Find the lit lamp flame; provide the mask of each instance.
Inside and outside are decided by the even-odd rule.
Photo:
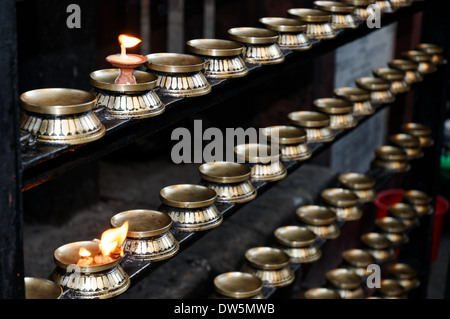
[[[116,249],[119,248],[122,256],[123,252],[120,248],[126,238],[128,230],[128,221],[126,221],[121,227],[117,228],[112,228],[103,232],[101,238],[99,247],[101,252],[103,256],[108,256],[112,253],[116,253]]]
[[[120,35],[119,35],[118,39],[121,45],[121,56],[125,56],[126,54],[126,48],[130,48],[135,46],[141,42],[141,39],[134,37],[122,34]]]
[[[79,256],[82,257],[87,257],[91,256],[91,253],[86,249],[82,247],[79,250]]]

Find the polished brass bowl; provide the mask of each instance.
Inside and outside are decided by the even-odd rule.
[[[391,88],[391,83],[388,81],[380,78],[374,77],[361,77],[356,80],[356,85],[360,88],[367,90],[371,92],[371,101],[375,103],[387,104],[395,102],[395,97],[390,90]]]
[[[396,263],[390,266],[389,266],[387,270],[388,274],[388,278],[395,280],[408,292],[413,289],[417,288],[421,284],[417,276],[417,272],[414,268],[407,264],[401,263]]]
[[[402,149],[406,152],[407,156],[407,160],[411,160],[421,158],[424,154],[421,148],[419,138],[410,134],[402,133],[398,133],[389,136],[389,140],[391,144]]]
[[[161,94],[176,97],[192,97],[205,95],[211,92],[211,85],[205,77],[202,71],[205,65],[205,60],[195,55],[174,53],[155,53],[146,55],[147,61],[145,64],[150,73],[153,73],[159,77],[157,83]]]
[[[399,8],[411,6],[413,2],[413,0],[390,0],[392,4],[395,8]]]
[[[314,100],[313,104],[317,111],[324,113],[328,115],[330,119],[330,128],[334,130],[354,128],[358,124],[357,120],[353,117],[353,104],[347,100],[339,98],[320,98]]]
[[[409,238],[406,232],[406,226],[399,220],[389,216],[384,217],[376,219],[375,222],[376,229],[381,233],[385,235],[390,240],[391,240],[394,246],[398,246],[405,243],[409,242]]]
[[[331,188],[321,191],[321,198],[336,215],[338,221],[347,221],[358,220],[362,215],[362,211],[358,204],[359,204],[359,199],[357,195],[352,191],[347,189],[341,188]]]
[[[288,17],[296,19],[306,24],[306,29],[305,33],[308,38],[317,39],[331,39],[335,38],[337,34],[331,23],[332,19],[332,15],[330,13],[320,10],[316,9],[302,8],[292,8],[287,10]]]
[[[385,68],[380,68],[373,70],[374,76],[387,80],[391,83],[390,90],[393,94],[398,94],[405,93],[411,90],[410,85],[405,81],[406,76],[405,72],[397,69],[384,67]]]
[[[285,226],[277,228],[274,233],[276,239],[280,246],[280,249],[290,256],[291,262],[298,263],[311,263],[317,261],[321,256],[321,250],[317,247],[316,242],[317,237],[315,233],[305,227],[294,226]]]
[[[418,137],[420,142],[420,147],[425,148],[433,145],[434,141],[431,137],[431,129],[427,126],[420,123],[408,122],[410,123],[405,123],[401,125],[401,131],[408,134]]]
[[[335,224],[336,218],[336,214],[330,209],[328,207],[316,205],[305,205],[296,209],[296,215],[302,225],[310,230],[315,233],[318,238],[329,239],[333,239],[337,238],[340,234],[340,228]]]
[[[358,173],[346,173],[341,175],[337,178],[343,188],[349,189],[351,191],[359,198],[359,203],[373,202],[376,198],[376,192],[374,188],[376,180],[372,177],[364,174]]]
[[[221,79],[226,78],[235,78],[244,76],[248,74],[248,69],[241,55],[245,47],[241,43],[234,41],[218,39],[194,39],[187,42],[187,50],[191,53],[199,56],[205,60],[205,64],[203,70],[203,72],[207,78],[217,78]]]
[[[25,277],[24,279],[25,299],[60,299],[63,291],[60,285],[50,280],[42,278],[32,277]]]
[[[332,15],[331,25],[337,30],[340,29],[348,29],[346,28],[354,29],[358,27],[358,23],[353,15],[354,7],[343,2],[335,1],[314,1],[315,8],[329,13]]]
[[[261,132],[266,138],[269,142],[276,145],[280,148],[281,152],[281,160],[288,160],[303,161],[308,159],[312,156],[312,152],[307,143],[307,132],[303,129],[293,126],[284,126],[273,126],[264,128]]]
[[[383,299],[406,299],[406,291],[404,287],[399,283],[395,280],[389,279],[383,279],[380,283],[380,287],[376,289],[375,295],[378,296]]]
[[[377,167],[385,169],[389,171],[396,172],[405,172],[409,171],[410,167],[409,163],[407,161],[407,155],[405,151],[399,147],[387,145],[382,145],[384,146],[378,147],[375,151],[376,158],[371,163],[372,167]]]
[[[418,63],[418,69],[416,70],[422,74],[429,74],[435,72],[437,69],[436,65],[432,62],[433,56],[433,55],[421,50],[410,50],[402,53],[403,57],[412,61]]]
[[[353,116],[359,116],[370,115],[374,113],[374,109],[371,100],[371,95],[369,91],[360,88],[348,87],[342,87],[340,88],[336,88],[334,91],[335,96],[342,99],[345,99],[353,104],[353,110],[352,112]]]
[[[243,56],[244,61],[253,64],[268,65],[282,63],[285,58],[278,44],[279,34],[274,31],[262,28],[248,27],[239,27],[235,28],[228,29],[228,35],[231,40],[239,42],[244,45]]]
[[[110,221],[112,227],[116,228],[122,226],[124,222],[129,221],[129,226],[127,236],[123,244],[124,251],[128,253],[129,258],[140,261],[152,261],[154,262],[167,259],[178,253],[179,249],[179,244],[170,231],[172,224],[171,218],[166,214],[159,211],[140,209],[121,212],[113,216]]]
[[[255,247],[245,251],[245,257],[247,261],[243,268],[243,271],[254,275],[261,279],[263,286],[270,287],[284,287],[289,285],[295,280],[295,275],[289,265],[290,259],[289,255],[277,248],[267,247]]]
[[[409,229],[415,227],[419,226],[419,220],[417,212],[413,206],[409,204],[401,202],[389,206],[388,209],[388,216],[390,216],[399,220]]]
[[[434,44],[426,43],[421,43],[416,46],[416,50],[421,50],[427,53],[432,54],[432,58],[431,60],[433,64],[440,65],[447,64],[447,61],[444,56],[444,49],[440,46]]]
[[[348,269],[344,268],[337,268],[331,270],[326,273],[326,277],[327,281],[334,289],[338,293],[342,299],[360,299],[364,298],[364,292],[362,288],[362,278],[354,272]]]
[[[216,298],[219,299],[235,298],[236,299],[264,299],[265,297],[261,294],[262,290],[262,283],[261,279],[251,274],[237,271],[223,273],[215,277],[214,282],[214,286],[216,294]]]
[[[233,149],[239,162],[243,162],[251,168],[251,179],[257,181],[277,181],[287,177],[287,172],[281,161],[281,151],[277,148],[271,145],[250,143],[251,144],[242,144],[238,145]]]
[[[201,180],[200,184],[214,190],[217,194],[217,202],[224,202],[241,203],[253,200],[257,195],[257,190],[251,182],[251,168],[244,164],[231,162],[211,162],[200,165],[199,170]]]
[[[330,142],[334,140],[335,136],[333,132],[330,127],[330,116],[326,114],[320,112],[308,111],[296,111],[288,114],[288,118],[292,124],[301,128],[305,130],[307,134],[307,141],[313,143]]]
[[[389,62],[388,61],[388,66],[391,68],[400,70],[405,72],[405,79],[406,83],[410,84],[422,82],[423,81],[423,77],[419,71],[418,73],[418,70],[419,64],[410,60],[404,59],[395,59]]]
[[[420,217],[420,215],[423,215],[431,214],[435,211],[434,210],[431,204],[432,200],[432,199],[429,195],[424,192],[417,190],[407,190],[402,194],[403,200],[403,202],[407,203],[413,206]]]
[[[306,300],[307,299],[341,299],[340,295],[334,290],[329,288],[320,287],[318,288],[313,288],[306,291],[304,295]]]
[[[372,13],[373,15],[373,10],[370,9],[370,5],[371,5],[375,4],[375,0],[343,0],[341,1],[347,4],[355,7],[353,13],[360,21],[365,21]]]
[[[20,120],[20,130],[25,134],[30,132],[37,142],[41,142],[49,144],[61,144],[74,145],[88,143],[99,139],[105,135],[105,127],[96,116],[93,111],[96,101],[96,97],[94,93],[81,90],[64,88],[45,88],[28,91],[20,95],[20,105],[21,109]]]
[[[98,254],[100,250],[98,241],[81,241],[67,244],[56,249],[53,256],[56,267],[50,276],[50,279],[64,288],[69,288],[69,297],[80,299],[104,299],[116,297],[126,291],[130,285],[130,279],[120,265],[122,256],[113,261],[105,264],[86,266],[76,266],[79,256],[79,251],[82,247],[86,249],[94,256]]]
[[[374,257],[378,263],[382,264],[391,261],[395,259],[395,255],[392,241],[388,239],[388,238],[385,234],[374,232],[370,232],[362,235],[361,238],[362,243],[365,248],[364,249]]]
[[[367,270],[368,266],[377,263],[375,259],[372,255],[365,251],[361,249],[350,249],[343,252],[342,255],[343,260],[342,267],[350,270],[354,272],[359,276],[363,278],[369,276],[372,272]]]
[[[207,187],[201,185],[185,184],[166,186],[160,192],[159,196],[162,203],[158,210],[169,215],[177,228],[182,231],[198,231],[207,230],[218,226],[223,222],[223,217],[215,206],[217,195],[215,191]]]
[[[299,51],[309,50],[312,46],[312,45],[309,39],[304,33],[306,29],[306,25],[295,19],[286,18],[278,17],[265,17],[258,20],[263,24],[265,28],[279,33],[278,44],[281,49],[287,49]]]
[[[391,14],[389,13],[393,13],[397,10],[396,9],[392,4],[390,0],[378,0],[374,3],[380,8],[380,12],[383,14],[384,13]]]
[[[94,88],[97,97],[96,106],[97,109],[105,108],[112,117],[122,119],[134,118],[135,119],[152,117],[163,113],[165,109],[165,105],[161,101],[155,90],[157,83],[157,76],[147,72],[135,70],[133,74],[136,79],[136,84],[115,84],[115,80],[119,74],[119,69],[105,69],[95,71],[90,74],[90,84]]]

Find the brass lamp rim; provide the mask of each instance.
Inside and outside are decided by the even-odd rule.
[[[287,10],[287,13],[289,17],[297,19],[304,22],[314,23],[315,22],[331,22],[332,16],[330,13],[320,10],[316,9],[302,8],[292,8]]]
[[[392,161],[403,161],[407,159],[407,155],[405,151],[398,147],[394,146],[386,145],[382,145],[384,146],[378,147],[375,151],[375,153],[377,157],[383,160]]]
[[[410,123],[405,123],[401,125],[401,130],[406,133],[416,136],[423,137],[428,137],[431,133],[431,129],[425,125],[420,123],[408,122]]]
[[[332,224],[337,219],[336,214],[332,210],[327,207],[318,205],[305,205],[296,209],[296,214],[299,219],[303,222],[311,225],[322,226]]]
[[[349,87],[340,87],[342,88],[338,88],[334,89],[334,94],[339,97],[342,98],[346,99],[353,102],[370,100],[371,96],[369,91],[361,88]]]
[[[294,126],[278,125],[280,126],[273,126],[267,127],[262,129],[262,134],[270,141],[275,141],[281,144],[294,144],[306,142],[307,138],[307,134],[305,130]],[[276,130],[278,133],[278,138],[274,138],[271,133]]]
[[[288,113],[288,117],[292,123],[296,124],[302,127],[312,128],[328,126],[330,124],[330,120],[329,115],[320,112],[314,111],[298,111],[294,112]]]
[[[251,168],[244,164],[239,163],[229,162],[221,161],[223,162],[211,162],[200,165],[199,170],[200,175],[202,179],[213,182],[224,183],[235,183],[242,182],[248,180],[251,176]]]
[[[335,1],[314,1],[314,3],[315,7],[321,10],[334,13],[351,13],[355,10],[353,6],[343,2]]]
[[[429,195],[422,191],[416,190],[406,190],[403,194],[403,199],[412,204],[423,205],[425,205],[431,203],[432,199]]]
[[[199,185],[189,184],[179,184],[167,186],[160,190],[159,195],[161,202],[169,206],[181,208],[197,208],[206,207],[211,205],[215,202],[217,195],[215,191],[207,187]]]
[[[366,267],[371,264],[375,264],[376,263],[376,259],[370,254],[364,250],[360,249],[351,249],[344,251],[342,254],[343,259],[349,264],[356,267]]]
[[[380,288],[378,288],[378,292],[383,295],[392,297],[397,296],[402,296],[405,292],[405,290],[403,286],[395,280],[391,279],[383,279],[380,284]]]
[[[243,45],[240,43],[235,41],[220,39],[194,39],[187,41],[186,45],[189,51],[196,54],[207,56],[219,57],[238,56],[243,52]]]
[[[62,296],[63,290],[61,286],[55,282],[48,279],[41,278],[35,277],[25,277],[24,279],[25,295],[25,299],[58,299]]]
[[[280,269],[288,266],[290,261],[290,257],[285,252],[280,249],[276,248],[260,246],[248,249],[245,253],[245,257],[249,263],[251,265],[257,268],[269,270]]]
[[[165,52],[161,53],[154,53],[146,55],[147,61],[145,64],[148,69],[159,72],[176,73],[186,73],[197,72],[202,71],[205,63],[204,59],[194,55],[177,53],[168,53]]]
[[[399,233],[397,234],[403,233],[406,231],[406,227],[402,222],[395,218],[388,216],[384,216],[386,217],[376,219],[375,222],[376,226],[385,231],[392,233]]]
[[[400,202],[389,206],[388,209],[388,213],[393,216],[399,218],[404,218],[409,219],[417,217],[417,213],[413,206],[409,204]]]
[[[414,71],[418,69],[418,65],[417,63],[407,59],[395,59],[387,63],[390,68],[397,69],[404,71]]]
[[[370,232],[362,235],[361,238],[362,242],[366,244],[366,245],[375,249],[384,249],[392,247],[392,241],[387,238],[386,235],[380,233],[374,232]]]
[[[325,202],[331,205],[339,207],[347,207],[354,206],[358,204],[359,200],[358,196],[352,191],[347,189],[341,188],[330,188],[322,191],[321,196]]]
[[[315,99],[313,102],[314,105],[319,111],[330,114],[344,114],[351,113],[353,109],[353,104],[347,100],[346,99],[338,98],[318,98],[320,99]]]
[[[344,268],[337,268],[331,270],[326,273],[326,279],[336,287],[343,289],[357,289],[361,284],[361,277],[354,272],[348,269]]]
[[[410,134],[404,133],[399,133],[389,136],[389,141],[394,144],[401,147],[412,148],[419,148],[420,146],[420,142],[419,138]]]
[[[41,89],[37,89],[25,92],[20,95],[20,104],[23,109],[33,113],[53,115],[63,115],[76,114],[91,111],[95,106],[96,98],[94,93],[76,89],[66,88],[45,88]]]
[[[390,82],[381,78],[373,77],[361,77],[356,80],[356,83],[358,87],[371,91],[385,91],[389,90],[391,85]]]
[[[372,188],[375,184],[376,182],[375,178],[372,177],[364,174],[351,172],[349,173],[341,174],[338,178],[339,182],[345,186],[355,190],[368,189]]]
[[[125,221],[129,221],[129,225],[127,237],[134,238],[143,238],[160,235],[168,231],[172,225],[172,219],[167,214],[154,210],[137,209],[120,212],[111,218],[110,222],[113,227],[120,227]]]
[[[407,264],[403,263],[397,263],[388,267],[388,273],[400,279],[412,279],[416,277],[417,276],[417,272],[414,268]]]
[[[443,47],[440,46],[435,44],[427,43],[421,43],[416,46],[417,51],[418,50],[420,50],[425,52],[429,54],[442,54],[444,51]]]
[[[242,272],[236,271],[221,274],[215,277],[214,282],[215,289],[219,294],[230,297],[237,298],[247,298],[252,297],[261,293],[262,289],[262,283],[261,279],[249,273]]]
[[[279,35],[277,32],[263,28],[251,27],[236,27],[228,30],[228,35],[232,40],[244,43],[251,44],[269,44],[276,43],[278,39]]]
[[[263,24],[267,29],[280,32],[298,32],[298,33],[306,31],[306,24],[302,24],[301,22],[296,19],[280,17],[264,17],[259,19],[259,22]]]
[[[280,227],[275,230],[274,234],[278,242],[283,245],[290,247],[305,247],[313,245],[316,242],[317,236],[316,234],[307,228],[294,225],[284,226]]]
[[[420,50],[410,50],[402,53],[402,55],[406,58],[410,59],[416,62],[426,62],[431,61],[432,57],[432,55],[424,51]]]
[[[334,290],[327,288],[321,287],[317,287],[319,288],[314,288],[310,289],[305,292],[305,298],[308,299],[341,299],[340,295]]]
[[[383,67],[385,68],[380,68],[373,70],[373,74],[378,77],[385,79],[388,81],[399,81],[404,79],[405,77],[405,72],[397,69]]]
[[[371,4],[374,4],[375,2],[375,0],[343,0],[343,2],[351,5],[360,7],[362,6],[366,7]]]
[[[267,163],[271,161],[278,161],[281,157],[281,153],[279,149],[275,147],[265,144],[250,143],[248,144],[243,144],[237,145],[234,149],[235,153],[238,158],[250,163]],[[261,147],[265,149],[265,154],[260,154]],[[275,153],[271,154],[273,150]]]
[[[149,91],[155,88],[157,84],[158,77],[155,75],[147,72],[136,70],[133,71],[133,74],[136,79],[137,84],[115,84],[114,81],[119,75],[119,69],[105,69],[101,70],[98,70],[90,73],[90,83],[93,87],[104,90],[108,91],[117,92],[134,92]]]

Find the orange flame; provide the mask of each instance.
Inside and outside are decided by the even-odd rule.
[[[115,252],[116,249],[121,247],[126,238],[128,231],[128,221],[126,221],[121,227],[108,229],[102,234],[99,247],[101,252],[103,256],[108,256],[110,253]],[[120,249],[121,256],[124,252]]]
[[[91,253],[86,249],[82,247],[79,250],[79,256],[82,257],[87,257],[91,256]]]
[[[121,45],[121,55],[125,55],[126,53],[126,48],[130,48],[135,46],[141,42],[141,39],[134,37],[122,34],[120,35],[119,35],[118,39]]]

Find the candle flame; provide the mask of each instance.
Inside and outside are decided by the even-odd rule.
[[[130,48],[135,46],[141,42],[141,39],[134,37],[122,34],[120,35],[119,35],[118,39],[122,47],[123,46],[126,48]]]
[[[86,249],[82,247],[79,250],[79,256],[82,257],[87,257],[91,256],[91,253]]]
[[[128,220],[120,227],[116,228],[112,228],[103,232],[101,238],[99,247],[101,252],[103,256],[108,256],[112,252],[114,252],[116,248],[120,248],[126,238],[128,231]],[[123,253],[121,249],[121,255]]]

